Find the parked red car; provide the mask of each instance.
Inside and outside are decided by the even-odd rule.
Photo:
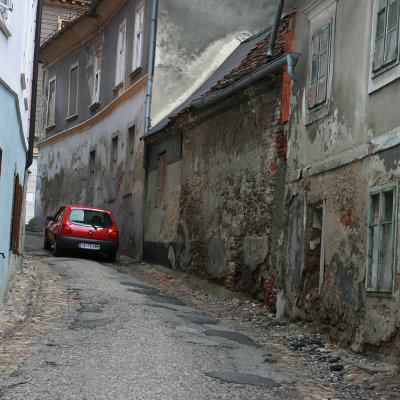
[[[63,205],[54,217],[46,217],[49,222],[45,229],[44,244],[44,249],[50,249],[53,244],[53,251],[55,256],[59,256],[62,251],[65,250],[106,253],[111,261],[115,260],[119,242],[119,236],[115,220],[111,212],[105,209],[84,206],[72,205]]]

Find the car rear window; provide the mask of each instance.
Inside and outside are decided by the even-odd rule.
[[[93,210],[79,209],[72,209],[68,218],[70,222],[75,224],[82,225],[86,225],[97,226],[105,228],[112,228],[113,224],[112,220],[109,214],[105,212]]]

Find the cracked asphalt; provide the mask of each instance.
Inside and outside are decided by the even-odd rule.
[[[386,385],[386,392],[372,390],[363,373],[352,370],[353,381],[358,376],[365,386],[353,384],[348,396],[333,383],[314,374],[282,341],[273,343],[273,335],[269,340],[261,330],[249,329],[238,320],[222,318],[224,310],[218,310],[222,303],[212,305],[203,300],[207,284],[197,283],[189,289],[180,284],[183,276],[165,275],[168,270],[144,264],[109,264],[100,258],[52,257],[50,252],[41,249],[42,233],[32,232],[26,236],[25,270],[18,276],[0,314],[0,399],[249,399],[337,399],[341,398],[382,399],[398,398],[396,372],[372,376],[377,383],[382,377],[393,386]],[[329,377],[338,377],[340,385],[345,378],[344,372],[329,372]],[[270,329],[280,334],[278,326]]]

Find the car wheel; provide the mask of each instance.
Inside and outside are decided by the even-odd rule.
[[[45,250],[49,250],[51,248],[51,244],[48,240],[47,236],[47,232],[45,232],[44,238],[44,242],[43,247]]]
[[[114,262],[116,259],[116,252],[114,251],[115,252],[108,253],[108,257],[109,261],[110,261]]]
[[[55,257],[56,257],[60,256],[62,252],[60,248],[57,244],[57,237],[54,244],[53,253]]]

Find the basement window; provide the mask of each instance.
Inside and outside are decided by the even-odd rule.
[[[369,220],[368,243],[367,265],[366,278],[366,289],[368,294],[392,294],[394,289],[394,275],[396,244],[397,214],[398,182],[377,187],[370,189],[370,197]]]

